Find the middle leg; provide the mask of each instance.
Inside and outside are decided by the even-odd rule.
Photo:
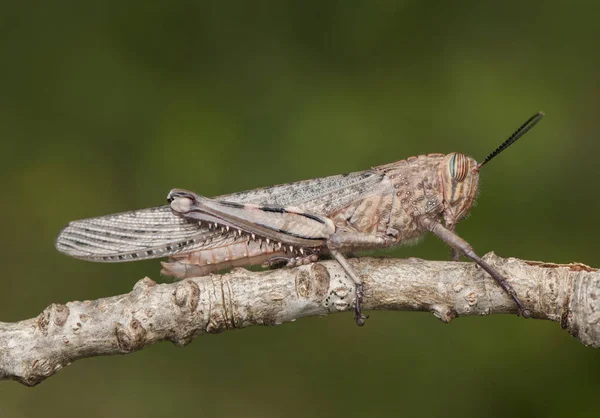
[[[353,281],[355,285],[355,320],[358,326],[363,326],[367,317],[362,313],[361,308],[364,294],[363,291],[363,284],[360,278],[344,256],[341,251],[349,251],[365,249],[381,248],[395,244],[395,238],[388,235],[363,234],[355,232],[340,231],[331,235],[327,242],[328,249],[333,257],[342,267]]]

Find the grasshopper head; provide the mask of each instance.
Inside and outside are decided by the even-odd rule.
[[[537,124],[545,114],[542,112],[538,112],[530,118],[522,125],[505,141],[479,164],[472,158],[460,153],[453,153],[446,155],[442,161],[440,168],[440,173],[444,204],[444,218],[446,225],[451,228],[468,214],[475,200],[478,188],[479,174],[482,167],[512,144]]]
[[[444,204],[444,211],[445,223],[449,226],[454,225],[468,214],[475,200],[478,189],[479,172],[477,162],[472,158],[460,153],[452,153],[445,156],[440,167],[440,173]]]

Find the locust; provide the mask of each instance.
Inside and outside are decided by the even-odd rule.
[[[476,198],[481,168],[507,148],[539,122],[545,113],[539,112],[531,117],[480,163],[462,153],[420,155],[362,171],[278,185],[209,198],[179,188],[169,191],[167,205],[70,222],[58,235],[55,246],[59,251],[75,258],[100,262],[121,262],[168,257],[162,264],[162,274],[179,279],[208,275],[231,267],[261,264],[268,267],[306,265],[327,256],[336,260],[355,284],[354,310],[356,323],[364,326],[366,316],[360,311],[363,298],[363,282],[347,260],[348,255],[360,251],[391,247],[413,241],[427,232],[433,233],[453,249],[452,260],[458,260],[461,254],[479,264],[516,303],[519,315],[527,318],[531,315],[507,279],[477,255],[470,244],[454,232],[456,225],[469,214]]]

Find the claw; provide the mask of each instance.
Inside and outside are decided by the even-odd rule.
[[[356,315],[355,313],[355,320],[357,325],[360,326],[364,326],[366,321],[367,318],[368,320],[368,317],[361,313],[357,313]]]
[[[363,297],[363,284],[357,284],[355,290],[356,301],[355,306],[355,321],[358,326],[364,326],[365,322],[368,317],[363,314],[361,310],[361,306]]]
[[[531,313],[529,309],[523,308],[521,307],[519,310],[518,315],[523,317],[523,318],[527,319],[531,318]]]

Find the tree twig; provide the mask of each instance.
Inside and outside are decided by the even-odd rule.
[[[0,380],[13,379],[29,386],[36,385],[73,361],[86,357],[129,353],[159,341],[168,340],[177,345],[186,345],[199,335],[255,325],[274,325],[304,317],[352,310],[354,285],[338,264],[330,260],[297,268],[255,272],[239,268],[223,275],[213,275],[166,284],[157,284],[148,277],[138,281],[130,293],[91,301],[75,301],[64,304],[51,304],[38,317],[14,323],[0,323]],[[365,309],[430,311],[444,323],[465,315],[486,315],[494,313],[517,313],[512,300],[480,269],[471,263],[426,261],[418,259],[361,258],[350,261],[365,283]],[[535,318],[555,321],[585,345],[600,348],[600,271],[581,264],[562,265],[501,258],[490,252],[484,259],[506,275]]]

